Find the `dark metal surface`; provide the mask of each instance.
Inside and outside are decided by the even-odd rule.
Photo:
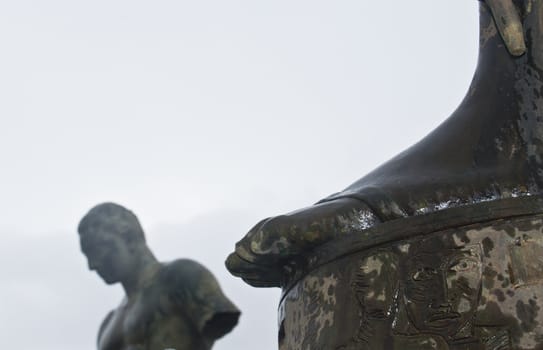
[[[489,0],[480,3],[480,52],[477,70],[468,93],[458,109],[441,125],[421,141],[340,192],[300,210],[261,221],[238,243],[226,262],[229,271],[253,286],[284,288],[280,308],[279,346],[283,350],[424,349],[480,349],[509,350],[543,349],[543,211],[543,0]]]

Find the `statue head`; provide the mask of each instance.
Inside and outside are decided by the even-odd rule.
[[[103,203],[92,208],[81,220],[78,227],[81,249],[87,258],[89,269],[97,272],[106,283],[111,284],[119,282],[131,275],[134,265],[137,261],[138,253],[141,247],[145,247],[145,239],[143,230],[136,216],[129,210],[115,203]]]
[[[403,289],[400,298],[401,307],[405,310],[408,322],[420,333],[434,334],[442,336],[446,339],[461,337],[463,332],[469,333],[472,320],[476,313],[481,290],[482,266],[482,253],[479,245],[475,245],[460,247],[439,247],[439,241],[431,238],[417,243],[401,261]]]

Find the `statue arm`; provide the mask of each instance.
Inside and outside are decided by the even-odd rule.
[[[192,260],[186,259],[180,259],[168,264],[165,268],[164,279],[172,305],[172,309],[188,318],[202,336],[214,340],[219,338],[231,331],[237,323],[241,312],[236,307],[223,293],[217,281],[210,271],[200,264]]]

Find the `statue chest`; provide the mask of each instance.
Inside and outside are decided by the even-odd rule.
[[[192,326],[181,313],[176,313],[161,296],[146,293],[145,296],[138,296],[129,302],[123,301],[120,306],[109,315],[104,322],[99,337],[98,350],[162,350],[166,348],[173,348],[177,350],[208,349],[202,344],[198,344],[198,340]]]
[[[149,325],[155,321],[154,319],[151,305],[147,305],[138,298],[130,302],[125,299],[118,308],[114,310],[107,316],[102,325],[98,338],[98,350],[129,349],[129,346],[140,346],[144,348],[148,331]]]

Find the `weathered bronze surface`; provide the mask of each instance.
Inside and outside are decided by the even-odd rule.
[[[480,51],[478,67],[468,94],[453,115],[424,139],[343,190],[307,208],[261,221],[238,243],[226,263],[231,272],[253,286],[284,288],[280,308],[279,348],[287,350],[392,349],[543,349],[543,294],[543,92],[543,0],[489,0],[480,3]]]
[[[543,317],[540,312],[543,295],[543,214],[501,219],[427,233],[419,231],[420,236],[380,245],[343,256],[338,251],[349,251],[352,241],[336,242],[334,246],[317,248],[303,276],[297,276],[285,287],[279,310],[280,332],[279,339],[280,349],[526,349],[542,349],[543,329]],[[407,223],[390,223],[380,229],[390,232],[402,234]]]
[[[105,203],[92,208],[81,220],[78,229],[82,251],[88,259],[89,269],[95,270],[107,284],[121,283],[125,291],[126,295],[118,307],[107,315],[99,329],[97,344],[98,350],[162,350],[166,349],[187,350],[207,350],[212,348],[214,341],[231,331],[237,324],[240,312],[223,294],[214,276],[203,266],[192,260],[180,259],[167,263],[158,262],[146,244],[144,234],[137,217],[130,211],[121,206],[111,203]]]

